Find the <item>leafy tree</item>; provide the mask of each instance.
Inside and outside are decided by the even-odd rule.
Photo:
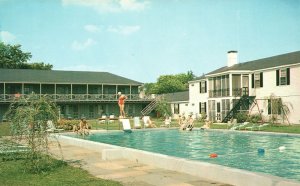
[[[12,137],[11,141],[16,144],[24,144],[29,150],[24,152],[25,158],[25,171],[33,172],[34,173],[38,173],[48,169],[51,166],[52,158],[50,158],[48,148],[49,148],[48,137],[49,134],[46,132],[47,126],[47,121],[50,120],[56,122],[58,117],[58,110],[55,104],[49,100],[45,96],[40,97],[34,94],[32,94],[25,98],[22,96],[15,99],[11,104],[7,113],[6,112],[6,116],[11,123],[11,133]],[[12,156],[16,155],[13,152]]]
[[[160,99],[157,104],[156,109],[155,107],[155,111],[161,114],[161,116],[170,116],[172,115],[171,106],[165,99]]]
[[[54,66],[49,64],[45,64],[42,62],[28,63],[32,56],[30,52],[23,52],[21,49],[21,45],[15,45],[5,44],[2,42],[0,42],[0,68],[13,69],[34,69],[47,70],[51,70]]]
[[[159,77],[156,83],[147,83],[144,85],[144,89],[146,94],[157,94],[170,93],[183,91],[188,90],[188,81],[189,81],[193,80],[195,76],[192,71],[188,71],[187,73],[183,73],[172,75],[163,75]]]

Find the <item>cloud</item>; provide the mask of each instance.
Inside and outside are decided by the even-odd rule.
[[[134,33],[140,30],[140,26],[136,25],[137,26],[112,26],[108,27],[107,31],[108,30],[110,32],[112,32],[124,35],[129,35]]]
[[[62,0],[62,4],[65,6],[75,5],[78,6],[83,6],[95,9],[96,10],[99,12],[113,12],[132,11],[141,11],[145,9],[148,5],[149,3],[148,1],[128,0]]]
[[[93,25],[85,25],[84,28],[85,30],[92,33],[96,33],[101,31],[101,28],[99,26]]]
[[[88,38],[87,40],[83,42],[79,42],[75,40],[76,41],[73,41],[72,45],[72,49],[75,50],[83,50],[87,48],[96,44],[96,41],[92,40],[94,39]]]
[[[0,31],[0,41],[4,42],[5,43],[11,43],[15,41],[16,37],[16,36],[9,32],[5,31]]]

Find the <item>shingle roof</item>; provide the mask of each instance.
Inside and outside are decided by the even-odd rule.
[[[214,74],[225,72],[226,71],[235,70],[239,71],[240,70],[248,70],[253,71],[257,70],[270,68],[275,67],[300,63],[300,51],[295,51],[297,52],[293,52],[285,54],[275,56],[261,59],[237,64],[230,67],[225,66],[213,71],[205,75],[209,75]]]
[[[174,102],[189,101],[189,91],[185,91],[183,92],[179,92],[164,94],[164,99],[165,97],[166,101],[170,102]]]
[[[140,85],[143,83],[129,79],[116,75],[106,72],[98,72],[76,71],[69,71],[47,70],[43,70],[21,69],[0,69],[0,82],[31,83],[79,83],[88,84],[86,83],[93,84],[109,84]]]

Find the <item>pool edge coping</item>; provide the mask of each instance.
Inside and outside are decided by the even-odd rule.
[[[137,162],[165,169],[167,170],[180,172],[185,173],[202,178],[228,184],[246,186],[255,186],[259,185],[270,186],[295,186],[300,185],[300,183],[296,181],[283,178],[262,173],[253,172],[245,170],[234,168],[228,167],[221,165],[213,164],[205,162],[185,159],[146,151],[113,145],[81,139],[63,135],[57,134],[53,134],[59,142],[63,142],[72,145],[93,150],[102,154],[102,160],[109,160],[126,159]]]

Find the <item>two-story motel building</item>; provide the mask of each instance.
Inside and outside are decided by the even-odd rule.
[[[83,117],[90,118],[97,118],[104,114],[107,115],[119,115],[119,110],[117,102],[118,98],[116,93],[121,92],[129,98],[126,101],[125,112],[130,116],[140,116],[141,111],[151,100],[145,97],[140,97],[139,88],[143,83],[105,72],[64,71],[50,70],[7,69],[0,69],[0,120],[8,109],[10,103],[14,100],[16,96],[27,96],[32,93],[33,93],[39,96],[46,95],[53,100],[52,101],[56,102],[60,110],[61,117],[68,118],[79,118]]]
[[[175,114],[192,113],[197,117],[201,113],[205,112],[209,120],[214,121],[223,121],[226,116],[234,106],[236,102],[244,96],[248,96],[256,100],[249,107],[251,114],[260,113],[266,121],[271,117],[270,104],[270,96],[281,99],[283,104],[289,107],[290,112],[287,116],[290,123],[299,124],[300,122],[300,51],[280,55],[242,63],[238,63],[238,55],[237,51],[230,51],[226,54],[228,58],[227,64],[228,65],[208,73],[189,82],[189,93],[188,100],[182,100],[179,102],[172,102],[171,104]]]

